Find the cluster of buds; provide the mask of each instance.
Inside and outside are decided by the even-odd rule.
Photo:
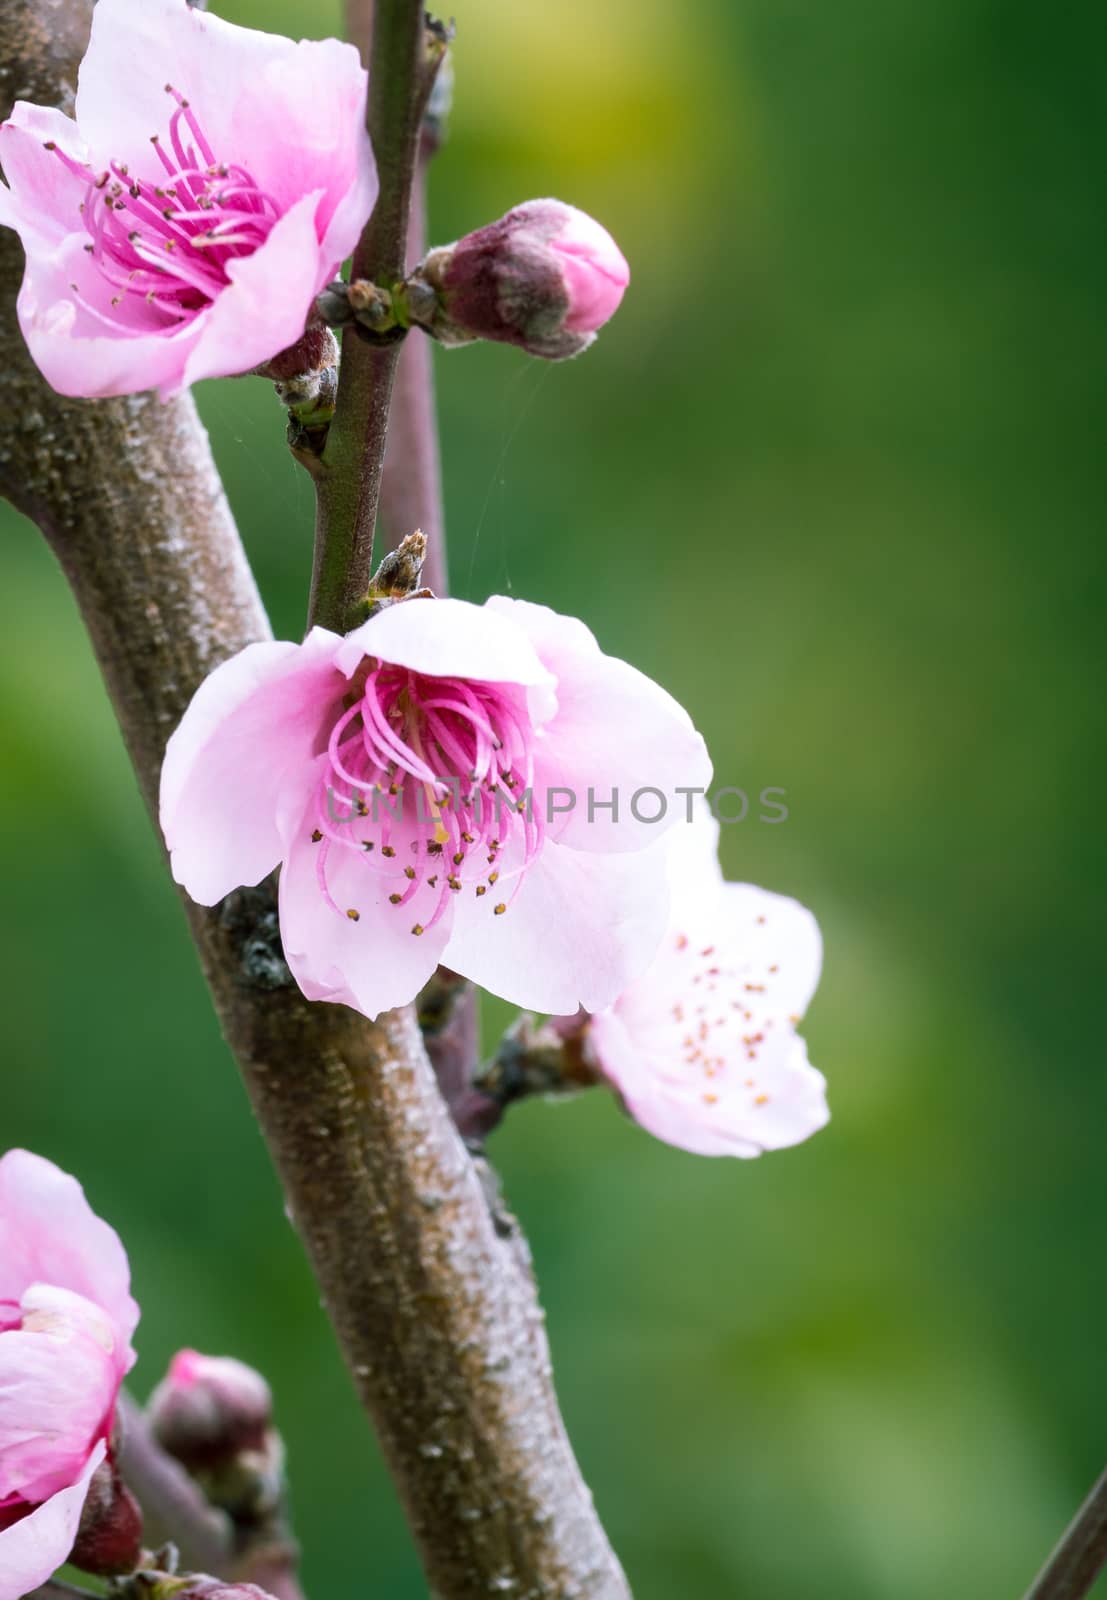
[[[275,1515],[282,1502],[284,1482],[284,1447],[280,1436],[273,1425],[271,1392],[263,1376],[234,1358],[205,1356],[193,1350],[182,1350],[173,1358],[167,1376],[150,1397],[148,1412],[152,1433],[164,1450],[180,1462],[202,1489],[210,1503],[227,1512],[236,1524],[256,1524]]]

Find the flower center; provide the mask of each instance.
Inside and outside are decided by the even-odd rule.
[[[210,304],[229,282],[227,262],[254,252],[264,242],[281,212],[276,199],[261,189],[245,166],[219,162],[190,105],[170,84],[165,87],[177,106],[169,121],[168,144],[156,134],[150,139],[166,173],[161,184],[133,178],[126,163],[114,162],[98,175],[85,163],[77,163],[52,142],[46,145],[69,170],[88,182],[80,210],[91,241],[85,246],[106,282],[114,288],[109,311],[90,304],[76,284],[70,285],[87,311],[116,331],[149,332],[149,326],[136,326],[132,315],[138,301],[151,309],[170,332]]]
[[[436,894],[432,909],[409,930],[418,937],[441,918],[452,896],[467,890],[490,904],[494,915],[505,913],[545,835],[540,810],[533,802],[533,733],[524,690],[505,685],[423,676],[392,664],[370,664],[361,693],[335,724],[328,743],[329,762],[317,791],[312,839],[319,846],[316,864],[320,892],[336,912],[357,922],[358,906],[338,905],[328,885],[328,863],[335,848],[360,853],[367,871],[396,882],[387,899],[395,908],[406,906],[424,885]]]

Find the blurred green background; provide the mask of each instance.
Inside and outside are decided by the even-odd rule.
[[[1101,969],[1103,842],[1094,758],[1103,634],[1105,139],[1101,8],[1081,2],[1056,19],[1024,0],[712,0],[691,10],[670,0],[538,6],[458,0],[454,133],[433,174],[434,236],[447,240],[531,196],[555,192],[600,216],[623,245],[635,275],[622,312],[585,359],[553,369],[497,347],[438,356],[453,586],[463,596],[506,590],[573,611],[684,701],[709,739],[720,783],[787,789],[790,821],[723,830],[727,872],[800,896],[821,918],[825,974],[805,1031],[829,1082],[834,1120],[810,1145],[753,1163],[704,1161],[651,1142],[603,1094],[515,1111],[492,1149],[534,1246],[567,1424],[639,1600],[769,1595],[775,1600],[987,1600],[1020,1594],[1107,1455]],[[143,1309],[137,1389],[145,1394],[179,1344],[238,1354],[265,1369],[278,1393],[312,1595],[426,1593],[392,1491],[351,1394],[201,982],[71,600],[35,531],[2,514],[0,868],[6,910],[3,1144],[27,1144],[74,1170],[126,1240]],[[283,450],[281,415],[262,383],[204,385],[198,396],[278,633],[300,629],[310,556],[311,488]],[[338,31],[337,1],[226,0],[226,16],[295,33]]]

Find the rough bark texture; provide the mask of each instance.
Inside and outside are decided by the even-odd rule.
[[[210,912],[188,904],[191,928],[228,1042],[238,1062],[360,1396],[375,1423],[438,1600],[475,1600],[491,1593],[621,1600],[629,1594],[569,1447],[554,1398],[546,1339],[522,1240],[510,1222],[497,1215],[440,1097],[412,1011],[400,1011],[371,1024],[342,1007],[309,1005],[292,984],[281,957],[272,884],[237,894]],[[15,236],[0,230],[0,400],[7,423],[0,453],[0,489],[42,528],[75,591],[147,802],[154,806],[164,742],[202,679],[217,662],[269,629],[191,400],[163,407],[148,397],[90,404],[60,400],[38,379],[16,330],[13,305],[23,263]],[[92,8],[85,0],[0,0],[0,115],[16,95],[66,105]]]

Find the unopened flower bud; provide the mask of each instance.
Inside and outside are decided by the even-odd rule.
[[[575,356],[592,343],[597,330],[615,313],[629,280],[628,264],[610,234],[586,213],[554,199],[529,201],[454,244],[432,251],[409,281],[409,312],[445,344],[458,344],[481,338],[515,344],[532,354],[554,360]],[[417,293],[425,284],[434,289],[437,305],[430,314]]]
[[[354,311],[350,304],[347,282],[337,279],[327,285],[316,297],[314,309],[323,322],[332,328],[345,326],[354,319]]]
[[[152,1431],[163,1448],[191,1470],[216,1465],[243,1451],[261,1449],[272,1422],[272,1397],[267,1381],[253,1369],[233,1358],[207,1356],[188,1348],[174,1355],[167,1376],[152,1394],[148,1407]]]
[[[309,373],[322,372],[338,364],[339,347],[330,328],[321,322],[313,322],[296,343],[271,358],[255,370],[257,375],[266,377],[276,382],[291,382]]]
[[[236,1359],[205,1356],[193,1350],[182,1350],[173,1358],[167,1376],[151,1396],[148,1409],[152,1432],[164,1449],[181,1463],[197,1482],[211,1504],[227,1512],[236,1524],[255,1523],[274,1514],[282,1502],[284,1486],[284,1446],[272,1422],[272,1401],[269,1386],[261,1375]]]
[[[77,1536],[69,1560],[84,1571],[101,1576],[116,1576],[134,1571],[142,1559],[143,1520],[138,1504],[123,1482],[113,1462],[109,1459],[101,1463],[92,1476],[82,1511]]]
[[[376,601],[393,600],[408,597],[418,589],[427,552],[427,538],[419,528],[406,536],[395,550],[390,552],[383,558],[371,580],[369,598]]]

